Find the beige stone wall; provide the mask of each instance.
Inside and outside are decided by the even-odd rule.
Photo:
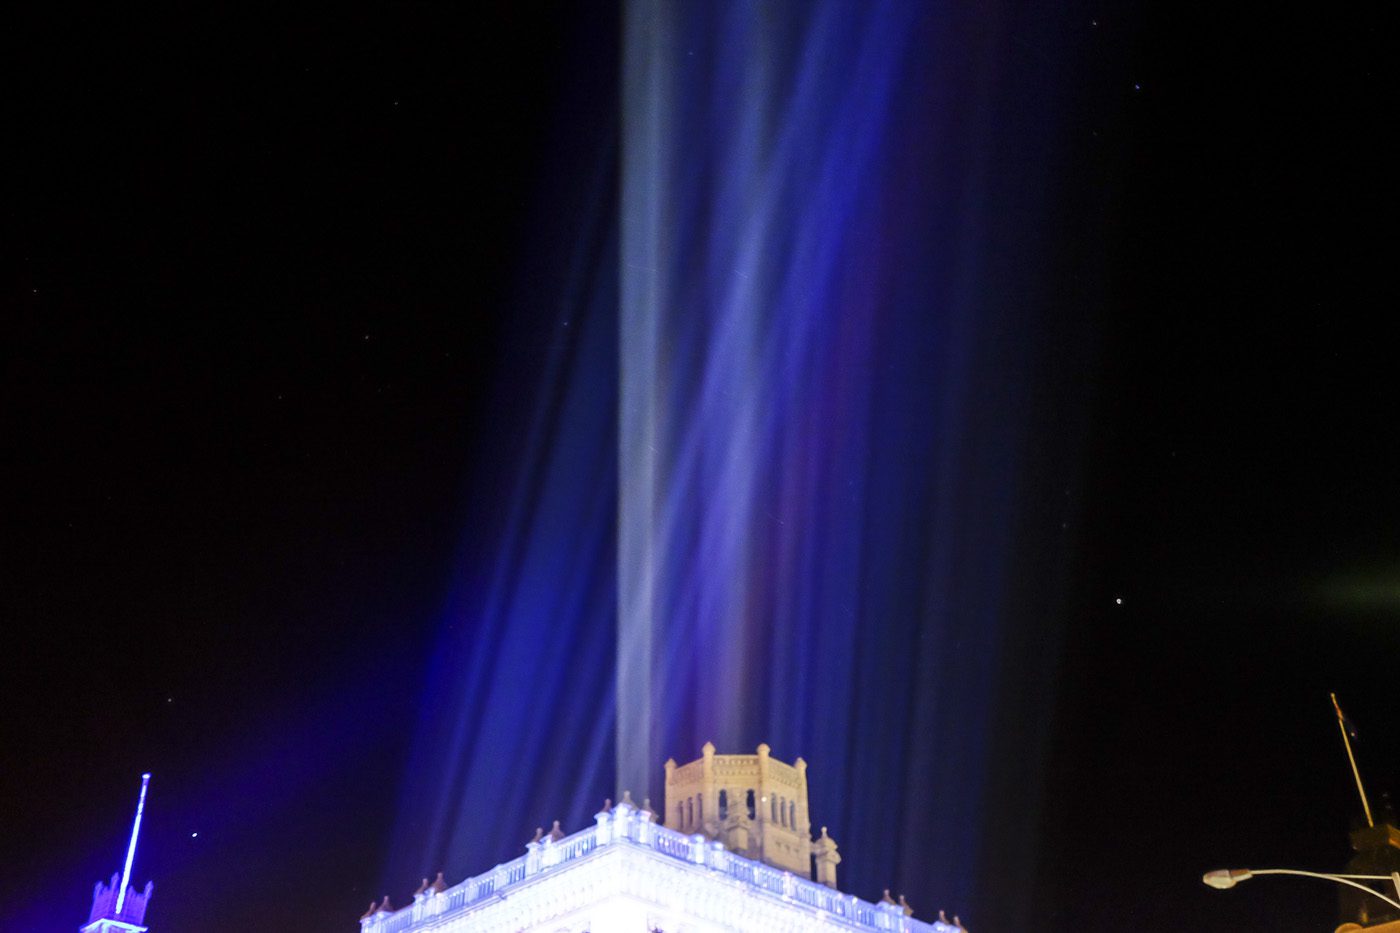
[[[791,764],[772,758],[767,744],[760,745],[755,754],[717,755],[714,746],[707,742],[699,759],[678,766],[673,760],[666,763],[664,826],[688,834],[700,834],[723,843],[729,850],[804,877],[811,877],[812,836],[805,762],[800,758]],[[829,859],[829,870],[821,880],[834,886],[836,859]],[[834,857],[834,843],[829,846]]]

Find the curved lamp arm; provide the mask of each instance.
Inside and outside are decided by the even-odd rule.
[[[1287,869],[1275,869],[1253,870],[1219,870],[1206,873],[1202,879],[1205,884],[1218,889],[1226,889],[1232,887],[1237,883],[1257,875],[1289,875],[1321,879],[1356,888],[1382,900],[1400,910],[1400,902],[1385,895],[1366,885],[1357,883],[1361,880],[1393,881],[1392,876],[1378,875],[1339,875]]]

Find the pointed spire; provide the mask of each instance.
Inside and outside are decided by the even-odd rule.
[[[151,777],[150,773],[143,773],[142,778],[142,784],[135,818],[115,908],[115,914],[118,918],[122,911],[128,886],[136,849],[148,785]]]

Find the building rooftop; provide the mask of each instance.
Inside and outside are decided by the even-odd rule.
[[[360,918],[362,933],[408,933],[414,931],[521,929],[519,918],[528,917],[524,930],[559,917],[576,916],[589,905],[612,896],[630,916],[645,917],[649,929],[654,917],[697,917],[710,922],[703,929],[795,930],[819,923],[823,929],[912,933],[966,933],[961,926],[942,921],[924,922],[911,917],[906,906],[888,897],[875,904],[727,850],[722,843],[698,833],[688,835],[657,824],[655,814],[626,800],[615,806],[607,802],[590,828],[568,835],[537,833],[525,855],[450,887],[423,882],[409,905],[394,911],[387,897]]]

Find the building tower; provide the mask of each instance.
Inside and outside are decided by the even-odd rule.
[[[92,908],[87,923],[80,928],[80,933],[145,933],[144,916],[153,888],[153,881],[148,881],[143,891],[139,892],[129,886],[150,775],[142,774],[142,785],[123,870],[120,874],[114,873],[109,883],[97,882],[94,888]]]
[[[729,851],[835,888],[836,866],[840,860],[836,845],[823,826],[820,837],[813,842],[808,809],[807,764],[800,756],[790,765],[771,757],[769,745],[760,743],[754,755],[716,755],[713,743],[704,744],[701,758],[679,767],[672,758],[665,763],[665,827],[687,834],[700,834],[722,843]]]

